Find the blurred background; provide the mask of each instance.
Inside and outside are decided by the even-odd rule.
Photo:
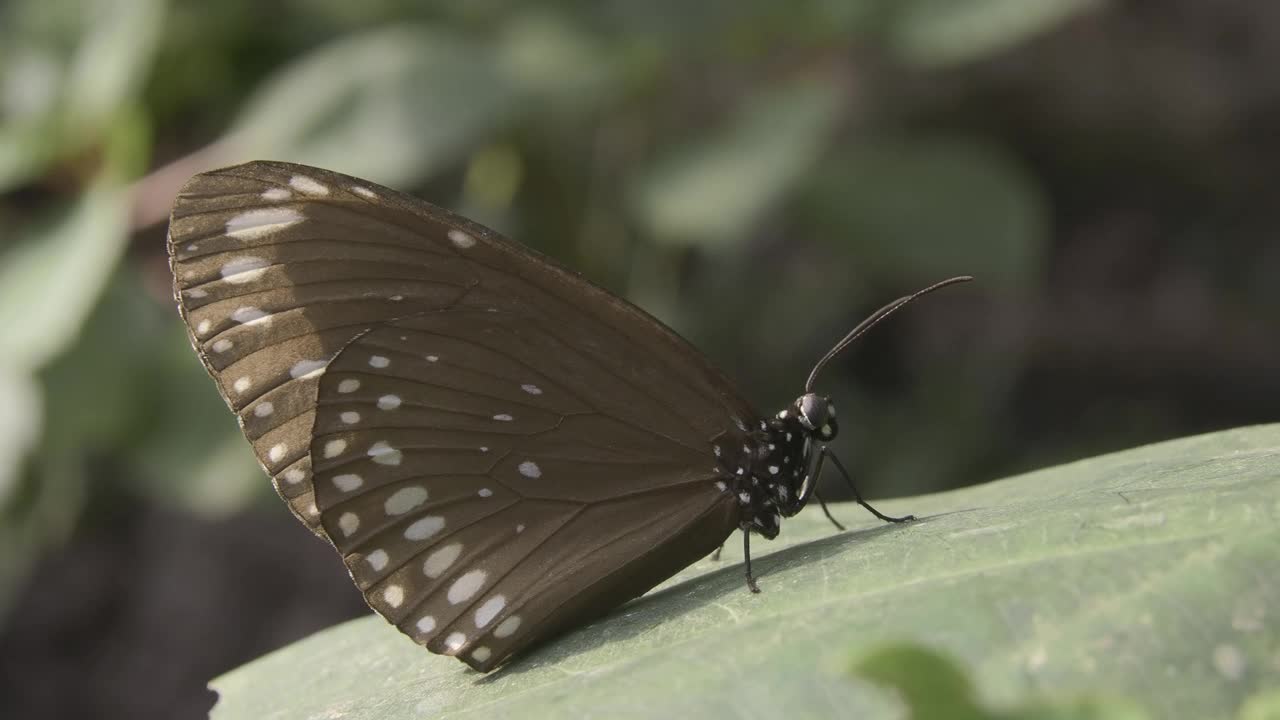
[[[932,492],[1157,440],[1280,418],[1280,132],[1280,5],[1262,0],[796,0],[548,2],[536,8],[509,0],[278,0],[254,4],[192,0],[10,0],[0,5],[0,717],[200,717],[213,701],[205,681],[262,653],[366,610],[333,552],[288,516],[188,345],[172,303],[164,242],[166,212],[181,183],[194,173],[255,158],[296,160],[372,179],[467,214],[545,252],[662,318],[707,352],[759,407],[772,412],[796,396],[813,361],[864,315],[890,299],[951,274],[974,273],[981,282],[944,291],[896,317],[832,366],[819,385],[839,403],[843,434],[835,446],[871,498]]]

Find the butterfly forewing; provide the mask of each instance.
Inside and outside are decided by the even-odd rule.
[[[282,495],[303,521],[335,543],[371,606],[421,643],[484,670],[569,623],[639,594],[720,543],[737,524],[737,506],[712,453],[712,441],[759,421],[723,378],[679,337],[636,308],[482,227],[384,187],[318,169],[280,163],[258,162],[197,176],[185,187],[174,208],[169,242],[177,294],[193,343]]]

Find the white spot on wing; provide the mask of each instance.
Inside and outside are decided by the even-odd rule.
[[[425,634],[432,632],[435,628],[437,623],[434,617],[430,615],[425,615],[417,621],[416,626],[419,632]]]
[[[539,466],[534,461],[524,461],[519,464],[518,469],[521,475],[530,478],[539,478],[542,474]]]
[[[305,217],[295,209],[287,207],[276,207],[254,209],[238,214],[227,221],[225,228],[226,235],[240,240],[252,240],[261,238],[301,222]],[[227,278],[229,282],[245,282],[232,280]],[[222,276],[227,277],[225,270]]]
[[[468,234],[455,228],[448,231],[448,236],[455,246],[464,249],[469,248],[475,245],[475,239]]]
[[[211,328],[211,321],[207,319],[199,321],[196,329],[198,334],[202,336],[208,333]]]
[[[222,353],[227,351],[234,347],[234,343],[230,339],[222,338],[212,343],[211,347],[214,352]]]
[[[330,193],[329,188],[309,176],[299,174],[290,178],[289,182],[290,186],[299,191],[309,195],[325,196]]]
[[[538,395],[542,394],[542,390],[536,385],[532,384],[523,384],[521,387],[525,392],[534,395]]]
[[[389,561],[389,557],[386,551],[382,549],[376,549],[368,554],[365,558],[374,571],[380,571],[385,568]]]
[[[378,398],[377,403],[377,407],[382,410],[393,410],[398,408],[401,404],[401,399],[399,396],[392,394],[388,394]]]
[[[354,424],[360,422],[360,413],[353,411],[345,411],[340,414],[341,421],[346,424]]]
[[[273,413],[274,409],[273,403],[269,401],[264,401],[255,406],[254,411],[255,416],[261,418],[269,416]]]
[[[272,187],[261,193],[261,197],[266,200],[273,201],[280,201],[288,199],[292,197],[292,193],[287,189],[279,187]]]
[[[392,447],[385,441],[378,441],[371,446],[367,452],[368,456],[372,458],[374,463],[385,465],[399,465],[402,459],[402,455],[401,451]]]
[[[414,522],[407,527],[403,533],[405,538],[412,541],[420,541],[429,539],[440,532],[445,527],[445,519],[440,516],[426,516]]]
[[[205,297],[209,294],[204,289],[198,288],[193,288],[185,291],[188,297],[192,299],[200,299]]]
[[[486,498],[492,496],[493,494],[492,490],[488,488],[480,488],[477,493],[480,498]]]
[[[459,604],[472,598],[478,593],[487,578],[487,572],[483,570],[473,570],[464,574],[452,583],[447,593],[447,598],[451,604]]]
[[[436,355],[428,355],[424,358],[429,362],[433,363],[438,361],[439,357]]]
[[[363,480],[361,476],[356,474],[340,474],[332,478],[333,485],[343,492],[351,492],[359,488],[363,485]]]
[[[346,450],[347,444],[346,440],[340,438],[332,440],[326,442],[323,450],[323,454],[326,459],[336,458]]]
[[[300,468],[295,467],[287,470],[284,474],[284,479],[291,484],[296,484],[306,479],[306,473]]]
[[[487,600],[476,610],[475,617],[475,623],[477,628],[482,628],[486,626],[499,614],[506,604],[506,598],[502,595],[495,595]]]
[[[478,662],[482,663],[488,660],[491,656],[491,650],[486,646],[478,646],[472,653],[472,658]]]
[[[360,381],[357,379],[351,378],[347,378],[340,381],[337,388],[339,393],[343,393],[345,394],[353,392],[360,387]]]
[[[510,422],[513,420],[513,416],[509,414],[503,413],[501,414],[497,414],[493,416],[494,420],[505,422]]]
[[[454,653],[458,651],[465,645],[466,641],[465,635],[459,632],[453,632],[445,639],[445,645],[449,652]]]
[[[505,638],[511,636],[519,627],[521,623],[521,618],[517,615],[512,615],[499,624],[493,631],[493,636],[497,638]]]
[[[318,376],[322,374],[327,364],[326,360],[303,360],[296,363],[290,370],[290,375],[295,379],[305,379]]]
[[[403,587],[397,584],[387,586],[383,593],[383,599],[390,607],[397,608],[402,604],[404,599],[404,592]]]
[[[352,192],[365,198],[373,200],[378,198],[378,195],[368,188],[361,186],[352,186],[351,189]]]
[[[260,324],[269,325],[271,321],[271,315],[255,307],[241,307],[233,312],[231,317],[235,321],[242,324],[249,325]]]
[[[387,516],[396,516],[405,514],[424,503],[428,497],[428,492],[423,486],[410,486],[398,490],[385,500],[384,507]]]
[[[354,512],[345,512],[339,517],[338,524],[341,531],[345,537],[349,537],[357,531],[360,523],[359,518]]]
[[[431,553],[423,563],[423,573],[428,577],[434,579],[440,577],[456,560],[459,556],[463,547],[461,543],[451,543]]]
[[[368,360],[369,365],[375,368],[385,368],[389,366],[390,362],[388,358],[384,356],[375,355],[370,357],[369,362]]]
[[[268,452],[268,457],[271,462],[280,462],[284,457],[287,451],[287,446],[283,442],[270,448]]]

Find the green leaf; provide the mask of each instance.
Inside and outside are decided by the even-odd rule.
[[[1049,219],[1044,200],[1024,169],[999,148],[965,138],[938,136],[869,139],[831,154],[815,177],[808,198],[816,233],[846,254],[849,266],[867,273],[932,278],[963,273],[976,275],[982,282],[1015,287],[1036,280],[1049,238]]]
[[[923,519],[900,527],[880,524],[852,505],[832,508],[853,529],[837,534],[814,508],[787,522],[777,543],[755,542],[762,595],[745,591],[733,537],[721,564],[703,559],[648,596],[522,657],[486,677],[417,647],[380,619],[366,617],[320,633],[213,680],[220,699],[211,716],[217,720],[287,718],[550,717],[902,717],[896,696],[874,686],[850,682],[844,674],[851,659],[887,642],[905,642],[933,647],[960,661],[985,701],[1008,706],[1034,692],[1058,695],[1090,694],[1133,698],[1155,717],[1229,717],[1245,698],[1275,683],[1280,624],[1275,616],[1280,548],[1280,424],[1212,434],[1139,448],[947,493],[884,502],[885,512],[916,512]]]
[[[1064,699],[1034,699],[1011,709],[983,708],[975,699],[971,681],[953,660],[922,646],[906,644],[894,644],[875,649],[857,662],[853,672],[872,683],[896,690],[909,710],[911,720],[1146,720],[1147,714],[1131,702],[1119,699],[1100,697],[1080,697]]]
[[[0,356],[10,368],[31,370],[44,364],[73,340],[109,278],[126,243],[129,206],[126,192],[113,181],[104,179],[98,182],[59,217],[44,226],[29,229],[0,259],[0,328]]]
[[[518,96],[486,49],[445,32],[418,27],[399,26],[355,35],[321,47],[277,73],[250,99],[231,133],[223,155],[233,161],[257,158],[288,160],[337,169],[392,186],[414,183],[465,155],[472,145],[508,120]]]
[[[895,5],[896,19],[890,29],[890,43],[904,59],[918,64],[933,66],[960,63],[978,59],[1017,45],[1034,35],[1048,30],[1084,11],[1094,9],[1103,4],[1103,0],[936,0],[910,0]]]
[[[132,101],[139,95],[152,65],[165,16],[166,0],[63,0],[55,4],[31,0],[0,7],[0,134],[0,191],[17,186],[59,159],[84,152],[85,147],[109,135],[120,114],[137,114]]]
[[[641,217],[658,240],[670,243],[722,245],[747,238],[749,226],[787,191],[816,161],[841,111],[841,95],[835,84],[804,82],[767,92],[749,102],[727,127],[695,144],[671,151],[633,192],[633,201]]]

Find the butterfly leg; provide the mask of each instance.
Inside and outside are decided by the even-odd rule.
[[[813,494],[818,501],[824,513],[828,519],[838,530],[842,532],[846,530],[845,526],[835,519],[830,512],[827,505],[821,496],[815,491]]]
[[[745,576],[748,587],[752,593],[761,593],[752,572],[749,545],[750,532],[745,528],[741,530],[743,536],[744,542]]]
[[[713,553],[711,556],[711,560],[714,562],[719,562],[724,546],[723,542]]]
[[[869,504],[862,498],[851,478],[848,472],[837,456],[830,452],[831,459],[842,475],[853,493],[857,503],[861,505],[875,516],[883,521],[897,523],[909,521],[916,519],[914,515],[909,515],[898,517],[884,515]],[[825,445],[820,452],[819,463],[826,454],[829,454]]]

